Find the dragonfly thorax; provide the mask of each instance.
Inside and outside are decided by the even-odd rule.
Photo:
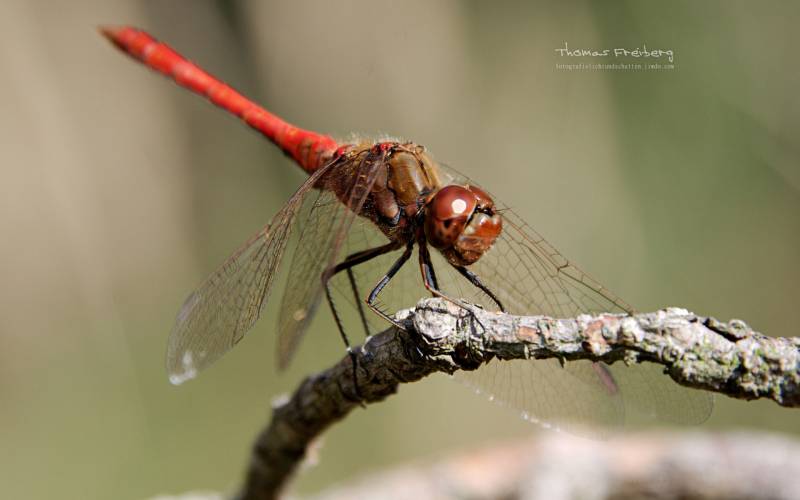
[[[352,161],[380,157],[364,215],[371,218],[387,237],[399,243],[406,243],[411,239],[422,239],[441,252],[449,262],[460,267],[476,262],[493,244],[502,231],[502,219],[495,209],[494,202],[486,192],[473,185],[443,185],[440,169],[423,147],[413,143],[384,142],[370,145],[366,144],[355,146],[348,152]]]
[[[422,205],[422,201],[429,193],[437,191],[441,188],[442,184],[438,167],[425,151],[423,147],[412,143],[403,144],[393,143],[382,143],[377,147],[391,147],[385,170],[380,173],[373,189],[376,209],[387,220],[396,220],[398,216],[402,218],[414,218]]]

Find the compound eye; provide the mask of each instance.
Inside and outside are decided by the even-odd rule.
[[[428,241],[436,248],[445,248],[451,246],[457,239],[464,229],[469,219],[472,215],[477,205],[477,198],[475,194],[463,187],[454,185],[443,188],[437,192],[429,202],[426,210],[425,227],[425,233]]]
[[[494,206],[494,203],[491,197],[485,191],[478,187],[473,185],[471,185],[466,188],[476,197],[477,205],[479,209],[491,210]]]
[[[476,195],[462,186],[452,185],[441,189],[434,196],[430,202],[430,215],[439,220],[459,219],[460,218],[468,219],[476,205]]]

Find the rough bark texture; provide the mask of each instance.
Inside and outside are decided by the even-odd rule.
[[[669,309],[631,316],[607,314],[566,319],[556,319],[540,316],[524,317],[490,312],[476,309],[470,312],[441,299],[424,299],[413,309],[398,313],[406,331],[391,329],[370,338],[355,351],[358,367],[355,373],[348,356],[326,371],[306,379],[289,399],[275,406],[271,423],[259,436],[254,446],[245,484],[238,498],[244,500],[258,500],[275,498],[299,464],[312,441],[356,406],[377,402],[394,393],[400,383],[413,382],[435,372],[451,373],[460,369],[474,369],[493,357],[508,359],[537,359],[555,357],[568,360],[583,359],[608,363],[646,361],[662,364],[675,382],[744,399],[768,398],[787,407],[800,407],[800,339],[767,337],[755,332],[741,321],[720,322],[712,318],[699,317],[682,309]]]
[[[672,379],[683,385],[712,391],[741,399],[767,398],[787,407],[800,407],[800,338],[768,337],[754,331],[742,321],[734,319],[726,323],[709,317],[701,317],[682,309],[672,308],[630,316],[617,314],[583,315],[573,319],[556,319],[540,316],[516,316],[494,313],[477,309],[471,313],[448,302],[436,299],[428,299],[420,302],[410,317],[428,355],[449,357],[456,351],[464,358],[483,361],[493,356],[504,359],[550,358],[581,359],[611,363],[622,360],[629,363],[648,361],[664,365]]]

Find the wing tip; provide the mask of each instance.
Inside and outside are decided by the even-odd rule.
[[[173,385],[178,386],[189,380],[196,378],[199,371],[192,351],[188,350],[183,352],[179,360],[171,355],[168,355],[167,369],[169,382]]]

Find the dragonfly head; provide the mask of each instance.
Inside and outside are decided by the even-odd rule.
[[[427,242],[442,252],[449,262],[456,265],[468,265],[477,261],[493,244],[502,230],[502,219],[495,209],[493,200],[486,192],[475,186],[449,185],[436,192],[427,200],[424,210],[424,230]]]

